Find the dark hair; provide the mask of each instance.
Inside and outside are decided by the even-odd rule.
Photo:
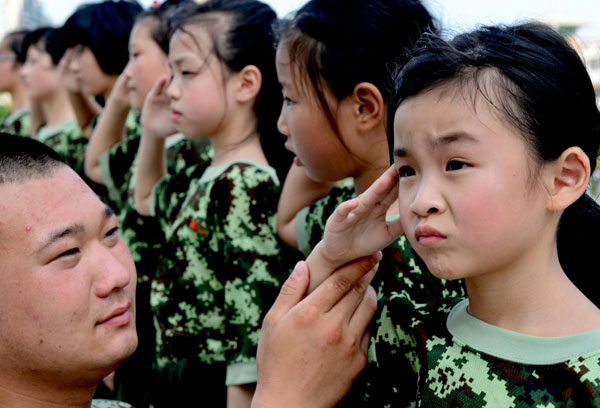
[[[50,27],[42,27],[27,33],[24,38],[22,44],[22,52],[26,60],[26,55],[28,50],[32,45],[50,55],[52,62],[56,67],[65,53],[66,48],[62,39],[61,31],[58,29]]]
[[[136,24],[144,20],[154,20],[152,27],[150,29],[150,33],[154,41],[158,44],[165,54],[168,54],[169,46],[169,16],[179,7],[191,2],[193,0],[167,0],[157,6],[153,6],[137,15],[135,22]]]
[[[591,171],[595,169],[597,153],[600,143],[600,113],[596,105],[594,89],[585,67],[576,51],[554,30],[537,22],[511,26],[488,26],[456,37],[449,43],[434,35],[427,36],[399,72],[396,83],[397,92],[389,106],[388,123],[388,137],[393,147],[393,118],[398,106],[407,98],[440,86],[456,87],[460,91],[471,91],[473,104],[477,96],[483,97],[506,122],[521,133],[535,160],[541,163],[556,160],[568,147],[579,146],[590,159]],[[564,211],[557,231],[558,253],[562,267],[579,289],[598,305],[600,300],[595,287],[596,276],[590,268],[596,264],[595,255],[600,227],[600,209],[586,193]]]
[[[22,64],[25,62],[26,56],[22,49],[23,41],[25,37],[28,32],[27,30],[19,30],[7,33],[4,37],[8,44],[8,49],[14,53],[16,57],[16,62]]]
[[[2,142],[2,149],[0,149],[0,184],[13,183],[21,183],[30,179],[39,178],[50,177],[59,166],[67,166],[62,157],[49,147],[44,144],[33,139],[4,133],[0,133],[0,139]]]
[[[324,95],[324,89],[328,90],[339,100],[351,95],[356,85],[362,82],[369,82],[377,87],[386,101],[390,100],[393,89],[390,69],[389,65],[402,56],[420,37],[426,31],[435,30],[435,23],[431,15],[419,0],[347,0],[342,3],[338,0],[311,0],[293,14],[291,18],[282,20],[276,31],[279,42],[285,44],[289,53],[291,63],[296,73],[305,71],[332,128],[337,131],[336,123]]]
[[[119,75],[128,63],[128,39],[136,16],[142,9],[138,3],[132,0],[107,1],[99,3],[90,3],[80,6],[68,19],[62,28],[63,34],[67,48],[77,45],[82,45],[90,48],[103,72],[109,75]]]
[[[277,18],[272,8],[261,2],[254,0],[212,0],[202,4],[179,8],[171,21],[171,36],[178,30],[185,30],[185,26],[203,21],[206,15],[223,15],[226,19],[224,24],[215,24],[206,27],[213,39],[213,50],[219,60],[231,71],[239,72],[248,65],[254,65],[260,70],[262,78],[261,88],[257,97],[254,108],[258,121],[258,131],[262,148],[269,163],[276,171],[282,183],[291,165],[293,157],[291,153],[285,150],[283,140],[277,128],[277,122],[282,101],[281,90],[276,76],[273,26]]]

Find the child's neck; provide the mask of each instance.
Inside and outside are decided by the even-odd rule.
[[[231,120],[224,124],[217,134],[209,136],[213,150],[212,165],[223,165],[238,160],[249,160],[268,165],[268,163],[261,146],[259,135],[257,131],[257,121],[253,112],[249,112],[241,109],[234,115],[228,116]]]
[[[487,273],[483,275],[466,279],[466,283],[469,300],[469,313],[477,318],[493,325],[524,334],[547,337],[567,336],[591,330],[600,329],[600,310],[575,287],[562,270],[555,251],[544,258],[530,257],[529,262],[511,266],[509,270]]]
[[[49,128],[54,128],[62,126],[70,122],[75,120],[75,115],[65,90],[61,88],[61,89],[53,94],[51,98],[43,102],[44,112],[47,119],[46,126]]]
[[[27,96],[26,92],[20,81],[16,82],[14,88],[10,92],[12,99],[13,108],[13,112],[18,112],[29,108],[29,100]]]

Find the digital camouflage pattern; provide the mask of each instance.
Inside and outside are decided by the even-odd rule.
[[[120,401],[113,400],[99,399],[96,399],[92,400],[91,408],[134,408],[130,404]]]
[[[2,120],[0,127],[0,131],[13,134],[18,136],[29,137],[31,136],[30,114],[29,110],[20,110],[22,111],[15,112],[9,115]]]
[[[546,364],[526,364],[479,351],[450,334],[447,325],[450,312],[459,308],[462,298],[441,299],[426,305],[416,305],[401,295],[395,295],[386,301],[378,317],[375,331],[370,344],[368,365],[355,389],[362,388],[364,400],[357,406],[374,407],[463,407],[467,408],[492,407],[514,408],[585,407],[600,407],[600,333],[590,333],[596,345],[593,351],[571,356],[565,361]],[[519,343],[507,343],[501,335],[495,340],[506,347]]]
[[[84,166],[85,150],[87,146],[88,140],[83,134],[75,120],[62,126],[54,128],[49,128],[45,126],[41,127],[36,136],[37,140],[49,146],[63,157],[67,163],[74,171],[80,175],[85,175],[84,170]]]
[[[281,245],[276,235],[275,219],[279,193],[279,183],[274,169],[247,161],[239,161],[220,166],[197,165],[182,182],[182,177],[167,176],[154,187],[151,209],[163,226],[169,246],[166,253],[175,253],[173,258],[164,260],[161,278],[153,281],[151,301],[157,326],[157,348],[160,366],[186,360],[217,366],[227,364],[227,385],[251,383],[256,381],[255,355],[262,319],[272,304],[291,269],[282,265]]]
[[[104,182],[108,191],[108,202],[116,211],[121,236],[129,248],[136,266],[138,283],[136,291],[136,325],[139,341],[137,350],[117,371],[116,380],[118,389],[117,396],[130,402],[137,406],[147,406],[153,379],[152,364],[156,356],[155,333],[153,319],[150,307],[150,280],[156,275],[160,262],[160,257],[164,250],[165,238],[159,223],[155,218],[142,216],[135,210],[134,191],[137,166],[137,155],[142,132],[138,114],[130,112],[126,124],[127,136],[100,157],[99,162]],[[167,159],[167,168],[170,173],[182,172],[200,162],[207,161],[212,157],[212,149],[208,139],[186,140],[181,136],[168,138],[166,143]]]
[[[137,268],[138,274],[138,281],[143,282],[149,281],[154,275],[160,260],[160,253],[165,241],[164,235],[158,221],[153,217],[142,216],[136,211],[134,198],[135,178],[137,167],[137,153],[141,138],[141,125],[137,122],[129,125],[129,136],[123,141],[115,145],[101,156],[100,162],[103,178],[111,202],[117,213],[121,235],[129,248]],[[212,148],[208,139],[204,138],[189,140],[180,135],[168,139],[166,143],[167,169],[169,174],[177,174],[182,173],[200,163],[210,162],[212,155]]]

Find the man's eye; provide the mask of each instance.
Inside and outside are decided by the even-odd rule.
[[[67,257],[75,255],[79,253],[79,248],[72,248],[66,251],[65,251],[59,255],[58,255],[56,259]]]
[[[106,233],[106,237],[116,236],[118,232],[118,227],[116,227],[111,229]]]

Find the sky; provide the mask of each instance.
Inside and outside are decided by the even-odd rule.
[[[443,27],[450,33],[463,31],[474,27],[478,24],[503,23],[534,19],[560,19],[586,24],[578,33],[584,39],[600,39],[600,0],[423,0],[433,15],[441,21]],[[76,7],[85,1],[73,0],[40,0],[45,7],[46,13],[54,24],[61,24]],[[279,16],[283,16],[302,5],[306,0],[263,0],[268,3],[277,11]],[[144,6],[152,5],[152,0],[140,0]]]

